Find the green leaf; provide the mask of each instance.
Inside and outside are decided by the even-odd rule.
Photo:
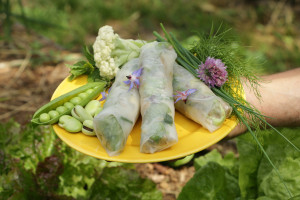
[[[43,126],[34,128],[29,125],[22,129],[19,128],[19,123],[18,125],[15,121],[14,125],[0,125],[3,129],[4,133],[0,128],[0,135],[3,135],[3,139],[0,140],[6,146],[3,150],[5,155],[15,159],[19,159],[21,165],[23,165],[26,170],[31,170],[35,171],[38,162],[51,155],[55,151],[54,142],[56,138],[55,134],[49,126]],[[8,139],[6,142],[4,138]]]
[[[128,123],[133,124],[133,121],[132,121],[125,117],[121,116],[120,119]]]
[[[36,172],[36,180],[42,190],[47,191],[47,193],[51,192],[55,192],[57,190],[59,183],[59,176],[63,171],[63,166],[62,159],[55,155],[51,155],[53,156],[48,157],[43,161],[38,163],[37,169]]]
[[[239,159],[239,184],[241,191],[241,196],[247,199],[252,199],[257,197],[257,170],[260,160],[262,157],[262,155],[258,149],[258,148],[250,133],[238,137],[237,142],[237,146],[239,154],[240,154]]]
[[[119,199],[126,200],[158,200],[162,199],[162,195],[160,191],[156,189],[156,185],[148,179],[142,179],[136,171],[131,169],[118,168],[114,167],[115,168],[105,168],[102,173],[97,179],[94,183],[88,195],[88,199],[93,200]]]
[[[88,82],[98,82],[104,79],[100,76],[99,68],[94,68],[94,69],[88,76]]]
[[[214,149],[205,155],[197,158],[194,161],[194,165],[196,170],[198,170],[209,162],[215,162],[228,169],[232,175],[236,176],[237,178],[238,170],[238,161],[233,152],[230,152],[225,155],[223,159],[222,156],[216,149]]]
[[[59,177],[59,181],[58,194],[70,196],[77,199],[77,198],[86,196],[88,191],[91,187],[99,173],[101,173],[103,169],[108,165],[106,161],[97,159],[83,154],[69,147],[64,143],[59,146],[60,152],[63,157],[63,164],[64,168],[63,172]]]
[[[93,52],[92,50],[92,54],[89,49],[91,49],[87,46],[84,46],[83,51],[84,54],[89,63],[90,63],[94,66],[95,66],[94,55],[93,57]]]
[[[201,200],[216,200],[220,199],[229,200],[235,199],[239,197],[240,193],[237,181],[233,176],[228,173],[225,167],[223,167],[217,163],[213,162],[209,162],[198,170],[196,172],[192,179],[185,185],[179,195],[178,200],[196,200],[194,199]]]
[[[173,123],[173,119],[171,115],[167,114],[166,113],[164,120],[165,123],[172,125]]]
[[[250,134],[246,134],[239,137],[237,141],[238,150],[240,155],[239,185],[240,185],[242,197],[248,199],[260,197],[259,199],[288,199],[288,194],[284,186],[274,170],[265,157],[260,152],[255,141],[252,140]],[[296,170],[300,168],[300,153],[297,151],[290,145],[279,135],[269,130],[258,132],[264,139],[263,145],[266,151],[277,167],[279,172],[286,183],[288,188],[293,195],[300,195],[300,170]],[[283,134],[299,148],[300,140],[300,128],[281,128],[280,131]]]
[[[90,74],[94,71],[94,66],[88,62],[84,61],[80,61],[78,62],[73,65],[68,65],[66,66],[70,68],[70,72],[71,76],[70,75],[69,80],[73,80],[77,77],[81,75],[85,74],[89,75]]]

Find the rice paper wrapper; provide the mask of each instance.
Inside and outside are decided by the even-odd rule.
[[[115,80],[108,95],[102,111],[94,118],[94,129],[97,136],[109,156],[114,156],[119,155],[122,150],[124,149],[127,139],[135,124],[139,115],[140,105],[140,101],[138,89],[134,86],[129,92],[129,86],[122,81],[128,80],[125,76],[131,75],[133,71],[139,70],[139,59],[133,59],[124,65],[118,72]]]
[[[232,109],[229,104],[225,102],[214,94],[209,87],[200,80],[195,77],[188,71],[181,66],[176,63],[174,64],[173,79],[173,84],[174,96],[177,91],[185,91],[189,89],[196,89],[197,91],[188,96],[186,102],[179,100],[175,105],[176,110],[178,111],[188,118],[200,124],[205,128],[212,132],[216,130],[221,127],[226,118],[230,116]]]
[[[173,67],[177,55],[171,46],[167,43],[152,42],[145,45],[142,48],[140,56],[140,65],[143,69],[143,73],[140,79],[140,86],[139,90],[140,96],[142,121],[141,134],[140,151],[143,153],[152,153],[163,150],[178,142],[178,138],[174,121],[175,110],[174,106],[172,82],[173,76]]]

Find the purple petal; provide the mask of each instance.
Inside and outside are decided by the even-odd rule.
[[[181,101],[182,97],[178,97],[174,103],[177,103],[180,99]]]
[[[126,80],[128,81],[122,81],[126,84],[128,85],[132,82],[130,80]]]
[[[197,89],[188,89],[187,92],[187,96],[197,91]]]
[[[199,65],[197,70],[196,70],[198,74],[197,76],[207,85],[210,87],[216,87],[214,86],[221,87],[227,80],[227,73],[226,69],[227,67],[220,59],[216,59],[211,57],[208,57],[203,65],[203,63],[202,63]]]
[[[143,69],[144,68],[141,68],[137,70],[132,73],[132,75],[136,76],[137,77],[141,76]]]
[[[138,88],[140,84],[140,83],[139,79],[137,79],[133,82],[135,82],[135,86]]]
[[[130,82],[130,86],[128,91],[129,91],[133,88],[134,84],[134,82]]]
[[[101,91],[102,98],[98,100],[100,101],[104,101],[106,99],[106,95],[107,96],[105,91],[103,91],[102,93]]]

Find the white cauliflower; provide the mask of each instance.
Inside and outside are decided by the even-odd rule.
[[[120,38],[118,34],[115,34],[113,28],[107,25],[100,28],[94,44],[93,45],[94,54],[94,58],[96,65],[99,69],[100,73],[100,76],[110,79],[114,78],[117,72],[121,66],[130,60],[139,56],[140,52],[140,48],[147,42],[140,40],[124,39]]]

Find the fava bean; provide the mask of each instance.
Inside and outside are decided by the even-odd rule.
[[[51,119],[49,114],[48,113],[44,113],[42,114],[41,114],[39,118],[40,122],[46,122],[50,120]]]
[[[76,105],[72,110],[71,112],[72,116],[82,122],[84,122],[86,120],[93,120],[93,118],[82,106],[78,105]]]
[[[96,135],[94,131],[93,125],[93,121],[91,120],[85,120],[83,123],[82,129],[82,133],[84,133],[86,135],[90,136],[94,136]]]
[[[66,130],[66,131],[74,133],[72,132],[80,132],[82,129],[82,123],[78,120],[73,117],[72,117],[68,115],[64,115],[59,118],[59,121],[58,125]]]
[[[85,110],[93,117],[97,114],[102,110],[101,103],[97,100],[93,100],[91,101],[85,106]]]
[[[84,106],[90,101],[98,97],[100,93],[104,88],[106,84],[107,83],[103,81],[101,82],[88,83],[63,95],[56,98],[43,106],[35,112],[31,121],[34,124],[46,125],[56,123],[62,115],[69,114],[70,114],[72,109],[69,104],[71,104],[75,105],[76,104],[83,106]],[[50,120],[46,121],[40,121],[40,116],[44,113],[48,113],[50,116]],[[87,95],[85,99],[79,97],[77,96],[82,93],[86,93]],[[63,108],[58,108],[59,112],[56,111],[57,107],[63,106],[67,109],[65,113]],[[90,91],[87,94],[86,91]]]
[[[94,117],[98,115],[103,109],[103,107],[100,107],[96,109]]]

